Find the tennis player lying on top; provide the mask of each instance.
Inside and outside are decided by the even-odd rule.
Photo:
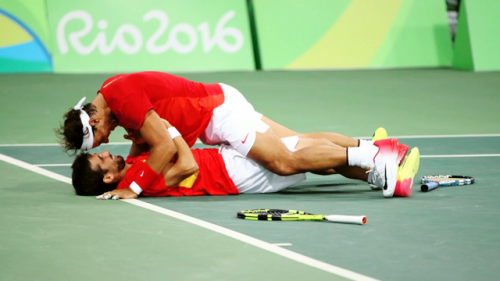
[[[272,173],[252,160],[244,156],[228,145],[223,145],[218,149],[190,149],[185,141],[167,121],[162,120],[172,137],[178,152],[176,161],[168,163],[162,175],[157,178],[152,186],[147,189],[143,190],[133,184],[132,177],[144,165],[150,154],[149,152],[133,158],[129,157],[125,162],[122,156],[113,156],[107,151],[97,154],[83,153],[77,156],[72,166],[73,171],[72,178],[74,188],[78,195],[99,195],[103,194],[106,199],[112,196],[124,199],[137,198],[139,194],[146,196],[186,196],[209,195],[236,195],[240,193],[267,193],[276,192],[305,180],[305,174],[282,176]],[[316,171],[317,174],[326,175],[339,173],[348,178],[368,181],[368,174],[365,168],[343,165],[329,170]],[[303,138],[295,136],[282,139],[289,149],[293,150],[315,145],[336,145],[327,140]],[[380,153],[390,145],[399,145],[396,139],[379,141]],[[135,143],[142,142],[138,138]]]

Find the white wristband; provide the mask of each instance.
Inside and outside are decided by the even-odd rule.
[[[143,191],[141,187],[134,181],[134,183],[133,181],[129,187],[133,190],[131,191],[133,191],[137,194],[140,195],[142,192]]]
[[[176,138],[177,137],[181,136],[181,135],[178,130],[174,127],[171,127],[167,129],[172,139]]]

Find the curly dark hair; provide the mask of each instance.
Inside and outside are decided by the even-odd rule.
[[[62,125],[58,128],[54,129],[58,137],[58,141],[61,145],[65,153],[66,152],[73,152],[72,155],[76,154],[81,147],[83,142],[84,133],[83,132],[83,125],[80,118],[80,111],[75,109],[71,108],[68,112],[64,114],[64,125]],[[83,106],[83,110],[86,111],[91,118],[97,111],[96,107],[92,103],[88,103]],[[93,128],[93,134],[95,131],[95,127],[91,127]],[[85,132],[86,135],[90,132]]]
[[[77,195],[88,196],[92,195],[95,196],[100,195],[106,192],[113,190],[118,186],[118,182],[109,184],[103,182],[104,175],[107,173],[107,170],[100,169],[96,171],[92,170],[89,160],[90,154],[86,153],[80,153],[75,159],[71,167],[73,171],[72,172],[72,183],[74,188]]]

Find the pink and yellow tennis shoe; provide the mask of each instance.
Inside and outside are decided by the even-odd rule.
[[[375,142],[380,140],[387,139],[388,137],[387,131],[382,127],[378,127],[380,128],[377,128],[372,137],[372,141]],[[399,144],[397,162],[398,166],[400,166],[406,155],[409,149],[409,147],[408,146],[403,144]],[[372,190],[379,190],[383,188],[369,182],[368,184]]]

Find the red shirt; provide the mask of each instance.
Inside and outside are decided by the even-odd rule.
[[[199,167],[198,172],[183,181],[177,187],[166,187],[163,177],[158,180],[150,187],[143,190],[142,195],[154,197],[173,196],[188,196],[211,195],[237,195],[239,192],[228,174],[222,157],[219,153],[217,149],[193,149],[192,152]],[[132,164],[126,173],[124,178],[119,184],[117,189],[124,189],[129,187],[133,180],[133,175],[144,165],[151,152],[147,152],[138,157],[127,159],[125,163]]]
[[[224,96],[223,91],[219,84],[207,84],[190,81],[184,78],[161,72],[139,72],[130,74],[120,74],[107,79],[99,90],[102,94],[108,105],[119,121],[119,125],[125,128],[137,130],[141,128],[147,112],[152,109],[161,117],[177,128],[190,147],[194,145],[198,137],[203,134],[211,118],[213,110],[224,102]]]

